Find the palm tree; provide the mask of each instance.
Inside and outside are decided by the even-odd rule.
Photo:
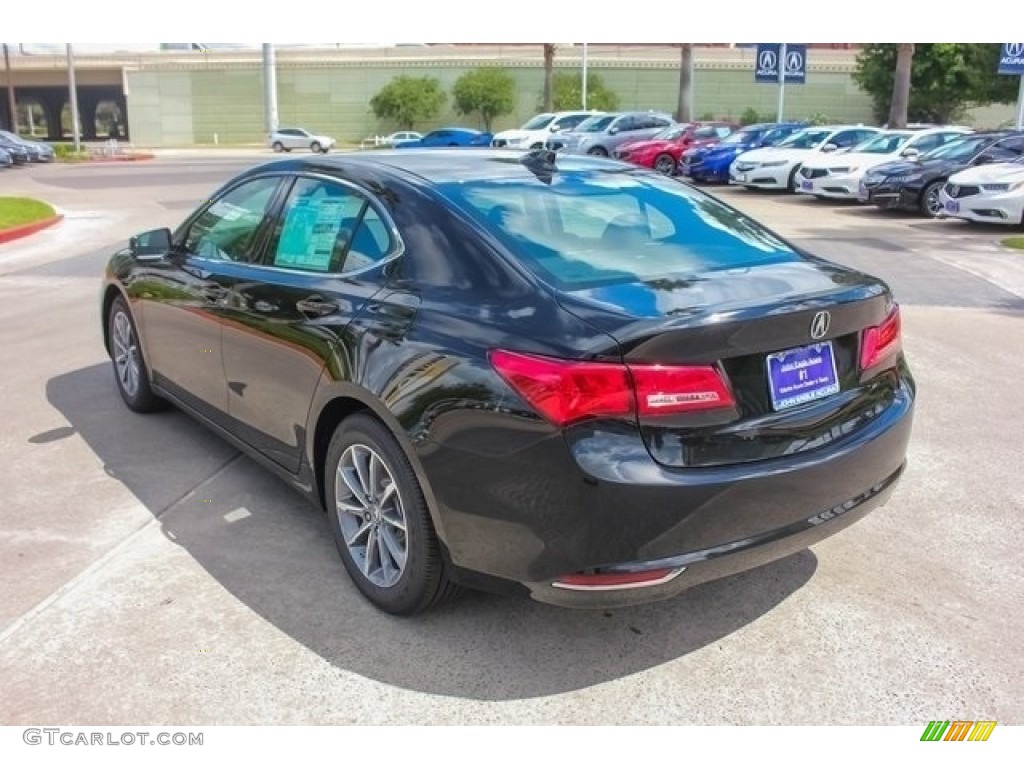
[[[543,44],[544,70],[543,107],[543,111],[548,112],[553,111],[553,72],[555,52],[555,44]]]
[[[693,119],[692,98],[693,58],[693,44],[679,44],[681,55],[678,101],[676,113],[676,119],[680,122],[688,122]]]
[[[888,122],[888,128],[905,128],[907,124],[911,81],[912,60],[915,48],[914,44],[902,43],[897,45],[897,56],[892,97]]]

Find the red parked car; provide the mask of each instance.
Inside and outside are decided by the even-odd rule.
[[[710,121],[675,125],[665,129],[651,138],[618,146],[613,152],[613,158],[655,169],[667,175],[675,175],[682,152],[693,147],[717,143],[741,126],[725,122]]]

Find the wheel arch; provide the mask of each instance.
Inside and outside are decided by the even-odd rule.
[[[104,349],[110,355],[109,318],[112,305],[117,298],[122,298],[128,303],[128,299],[118,285],[108,284],[104,290],[102,298],[101,313],[103,340]]]
[[[388,430],[398,443],[410,464],[422,491],[432,523],[439,540],[445,558],[449,560],[445,527],[438,510],[438,504],[412,440],[395,417],[367,391],[352,384],[317,397],[323,403],[311,411],[311,428],[308,433],[308,450],[317,497],[322,509],[327,510],[325,461],[329,444],[336,428],[344,419],[357,413],[365,413],[375,418]]]

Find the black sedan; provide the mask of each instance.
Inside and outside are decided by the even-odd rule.
[[[1011,131],[974,132],[943,145],[912,160],[899,160],[872,167],[865,175],[859,191],[859,199],[882,208],[915,211],[929,217],[936,217],[943,211],[939,193],[950,176],[969,167],[982,164],[1009,162],[1024,154],[1024,133]]]
[[[109,260],[102,289],[102,326],[120,396],[136,412],[174,404],[284,478],[329,515],[340,556],[358,589],[382,610],[404,615],[423,611],[462,586],[520,593],[557,605],[598,607],[648,601],[794,553],[846,527],[888,498],[904,468],[915,389],[902,352],[899,309],[885,283],[803,252],[712,196],[653,172],[607,160],[494,150],[402,150],[287,160],[250,169],[227,184],[175,229],[142,233]]]

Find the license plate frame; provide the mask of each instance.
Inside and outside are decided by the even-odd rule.
[[[960,213],[960,204],[958,200],[951,199],[947,199],[944,204],[944,210],[948,213]]]
[[[802,180],[800,184],[801,190],[806,191],[813,191],[813,182],[809,180]]]
[[[780,411],[824,398],[839,392],[841,388],[837,372],[833,342],[829,340],[768,354],[765,359],[766,375],[773,411]]]

